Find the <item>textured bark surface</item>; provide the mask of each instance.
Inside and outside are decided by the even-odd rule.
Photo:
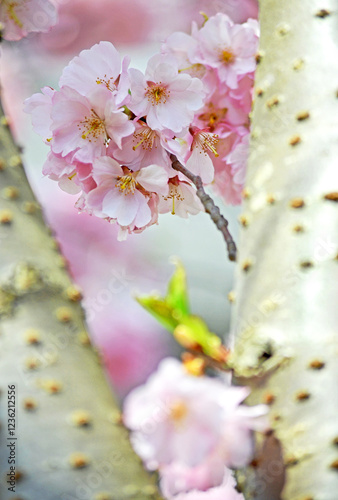
[[[338,5],[336,0],[260,0],[261,35],[260,60],[256,76],[255,101],[252,117],[251,151],[242,221],[243,225],[239,250],[235,306],[232,327],[235,343],[234,363],[236,374],[252,387],[251,404],[268,402],[274,435],[266,440],[264,453],[258,455],[255,466],[242,474],[246,499],[262,500],[336,500],[338,496],[338,364],[338,332],[337,293],[338,271],[338,45]]]
[[[59,253],[57,244],[44,224],[40,209],[28,185],[17,149],[13,143],[4,119],[0,117],[0,348],[0,499],[45,500],[86,500],[133,499],[142,500],[159,498],[155,478],[148,475],[130,446],[126,429],[119,422],[119,410],[101,368],[98,356],[89,343],[78,293],[68,277],[65,260]],[[7,386],[16,385],[16,484],[15,493],[8,490],[8,479],[10,449],[7,445],[12,441],[7,427]]]

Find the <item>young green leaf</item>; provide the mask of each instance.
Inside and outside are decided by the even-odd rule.
[[[182,264],[179,260],[175,260],[176,269],[169,283],[167,292],[166,301],[173,309],[175,311],[175,315],[178,320],[180,317],[184,317],[190,314],[189,302],[188,297],[187,288],[186,273],[184,268]]]
[[[136,297],[136,299],[139,303],[141,305],[164,327],[172,333],[179,323],[179,322],[175,317],[175,312],[173,308],[167,303],[166,299],[164,299],[155,295]]]

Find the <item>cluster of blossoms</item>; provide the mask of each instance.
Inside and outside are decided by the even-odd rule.
[[[193,173],[200,176],[204,184],[211,184],[229,203],[239,203],[244,181],[252,84],[258,38],[258,24],[253,20],[237,26],[223,13],[206,20],[200,30],[194,23],[191,35],[176,32],[166,40],[160,53],[150,58],[145,73],[129,67],[129,58],[122,59],[114,46],[108,42],[101,42],[73,59],[61,74],[58,91],[48,87],[42,88],[42,94],[35,94],[26,101],[26,111],[32,114],[33,127],[52,148],[42,171],[52,179],[58,181],[61,188],[72,193],[82,193],[76,204],[78,209],[119,224],[120,230],[119,238],[123,239],[128,233],[141,231],[158,221],[158,214],[170,212],[185,217],[203,210],[194,188],[184,176],[172,168],[171,155],[175,155],[184,166]]]
[[[2,37],[9,41],[17,41],[24,37],[31,32],[47,32],[51,26],[55,25],[57,21],[57,12],[55,6],[48,0],[0,0],[0,18]]]
[[[167,358],[161,362],[158,371],[151,376],[146,384],[132,391],[126,399],[124,406],[124,422],[131,430],[131,438],[134,448],[150,470],[159,469],[162,492],[166,498],[178,500],[244,500],[243,496],[235,490],[235,480],[230,469],[243,467],[252,459],[253,449],[252,430],[267,431],[266,406],[262,405],[248,407],[240,404],[249,394],[248,388],[230,386],[217,379],[203,376],[199,377],[188,374],[182,364],[175,359]]]

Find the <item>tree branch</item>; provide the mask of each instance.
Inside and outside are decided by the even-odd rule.
[[[196,188],[196,193],[204,207],[206,212],[209,214],[216,226],[222,233],[227,246],[229,261],[236,261],[236,245],[228,229],[228,222],[221,213],[219,207],[217,207],[211,197],[205,192],[201,178],[193,174],[180,163],[175,155],[171,154],[172,168],[184,174],[188,179],[192,181]]]

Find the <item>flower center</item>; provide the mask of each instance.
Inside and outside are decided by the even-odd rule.
[[[172,199],[172,209],[171,214],[174,215],[175,215],[175,199],[178,203],[180,201],[184,201],[184,197],[178,192],[177,186],[171,183],[169,183],[169,194],[163,197],[164,200],[167,201],[171,199]]]
[[[183,400],[176,400],[170,407],[170,413],[169,417],[174,423],[175,424],[181,424],[182,422],[186,417],[188,413],[188,408],[186,404]]]
[[[200,132],[195,135],[194,140],[195,144],[198,144],[203,150],[206,154],[209,151],[213,153],[217,158],[219,155],[217,152],[216,147],[219,141],[218,135],[209,133],[207,132]]]
[[[232,63],[235,59],[235,57],[233,53],[229,50],[227,49],[223,49],[225,50],[221,50],[220,57],[221,61],[225,64],[227,65]]]
[[[114,92],[117,88],[117,84],[118,86],[120,76],[119,75],[115,81],[112,76],[109,79],[105,73],[104,78],[101,78],[97,77],[96,79],[96,83],[99,84],[104,84],[109,91]]]
[[[109,140],[105,127],[104,120],[101,119],[93,109],[91,109],[91,114],[88,118],[86,115],[84,119],[78,125],[79,130],[82,132],[81,139],[88,139],[91,143],[93,139],[96,142],[97,139],[103,135],[105,136],[105,143],[107,144]]]
[[[149,151],[153,148],[154,142],[154,141],[157,136],[156,132],[146,126],[142,126],[142,129],[134,133],[134,137],[133,141],[138,141],[136,145],[132,147],[134,151],[141,145],[144,150],[148,150]]]
[[[162,82],[156,83],[148,82],[148,87],[145,94],[153,106],[158,104],[161,103],[165,103],[169,97],[170,93],[170,92]]]
[[[178,70],[179,73],[187,72],[190,76],[194,77],[201,78],[205,75],[206,71],[206,70],[205,66],[199,63],[194,63],[196,64],[193,64]]]
[[[227,113],[228,109],[226,108],[216,109],[212,103],[208,104],[209,110],[199,116],[199,119],[205,122],[208,126],[211,131],[215,129],[219,122],[221,122],[225,117]]]
[[[117,177],[117,182],[115,185],[120,191],[126,195],[131,194],[129,193],[134,194],[134,193],[136,189],[136,182],[132,175],[126,175],[121,177]]]
[[[7,8],[7,12],[8,18],[12,20],[18,27],[22,29],[23,28],[23,24],[18,17],[16,11],[15,13],[15,9],[18,5],[18,2],[12,1],[10,2],[5,2]]]

